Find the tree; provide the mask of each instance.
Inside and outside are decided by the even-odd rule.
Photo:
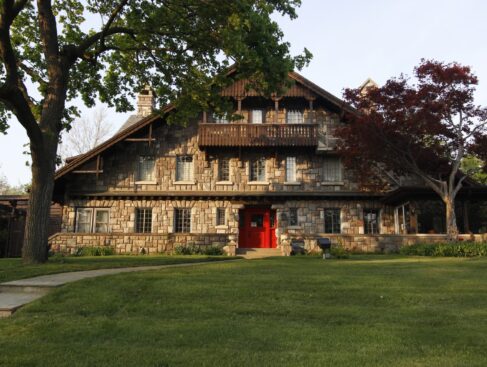
[[[106,120],[107,113],[106,109],[98,108],[93,111],[91,118],[83,117],[73,122],[69,131],[65,131],[62,135],[62,142],[59,147],[59,154],[64,162],[67,158],[85,153],[97,146],[108,138],[112,134],[113,124]]]
[[[289,56],[289,44],[283,41],[283,35],[277,24],[269,18],[274,13],[296,18],[295,8],[300,5],[300,0],[235,0],[231,1],[211,0],[119,0],[115,2],[95,0],[36,0],[3,0],[0,4],[0,126],[4,132],[8,126],[8,118],[12,113],[25,129],[29,138],[32,163],[32,185],[30,195],[30,208],[26,223],[23,258],[26,263],[44,262],[47,258],[47,242],[48,214],[53,190],[56,157],[60,133],[69,126],[79,112],[71,102],[79,96],[88,107],[93,106],[97,98],[120,111],[131,110],[130,98],[145,85],[151,85],[162,104],[174,103],[177,113],[171,116],[170,121],[185,121],[210,104],[220,104],[216,90],[227,83],[225,71],[231,62],[237,65],[239,78],[250,78],[254,87],[266,94],[279,90],[290,69],[303,67],[310,58],[309,51],[297,57]],[[102,18],[100,27],[91,27],[88,21]]]
[[[465,156],[461,164],[461,171],[472,177],[476,181],[482,184],[487,185],[487,173],[483,172],[483,168],[487,165],[482,160],[474,156]]]
[[[405,176],[416,177],[438,194],[445,205],[448,238],[453,239],[458,235],[455,213],[455,199],[469,172],[464,173],[460,171],[461,163],[468,154],[479,158],[486,147],[481,141],[486,138],[487,109],[474,105],[474,93],[478,80],[469,67],[454,63],[423,60],[414,70],[415,80],[402,76],[388,80],[383,87],[371,88],[365,92],[357,89],[345,90],[345,99],[358,110],[356,114],[349,114],[350,124],[338,131],[341,141],[339,148],[346,166],[354,170],[363,186],[372,185],[383,187],[388,184],[393,186],[400,184],[398,178]]]

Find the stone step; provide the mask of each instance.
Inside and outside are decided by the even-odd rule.
[[[24,305],[33,301],[43,296],[46,293],[36,292],[23,292],[17,291],[15,292],[4,292],[0,293],[0,317],[8,317],[12,315],[16,310]]]
[[[55,287],[46,286],[24,285],[13,285],[7,284],[3,283],[5,284],[0,284],[0,294],[5,293],[36,293],[45,294],[49,291],[53,289]]]
[[[275,256],[282,256],[282,253],[280,249],[274,248],[240,248],[236,250],[236,254],[243,257],[247,259],[261,258]]]

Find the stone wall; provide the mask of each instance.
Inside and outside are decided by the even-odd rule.
[[[95,233],[88,234],[72,233],[58,233],[50,237],[49,242],[52,251],[68,254],[74,254],[79,248],[86,247],[109,247],[114,249],[117,254],[139,254],[172,253],[177,245],[191,245],[206,246],[217,245],[222,247],[228,245],[228,235],[211,233],[205,234],[147,234]]]
[[[357,191],[358,187],[349,171],[343,170],[342,181],[333,183],[323,181],[322,172],[325,153],[317,153],[312,150],[300,149],[281,150],[267,149],[259,151],[255,149],[243,149],[239,155],[238,149],[219,150],[206,153],[198,148],[197,122],[193,121],[187,127],[160,125],[154,127],[153,134],[155,142],[149,146],[146,142],[121,142],[103,153],[103,172],[98,175],[92,174],[69,174],[68,179],[67,192],[103,192],[132,191],[137,192],[152,191],[223,191],[262,192],[283,191],[290,192],[323,191]],[[154,178],[151,182],[138,182],[137,173],[138,158],[143,155],[153,155],[156,159]],[[185,182],[176,182],[176,159],[177,155],[191,155],[193,159],[193,179]],[[264,184],[249,183],[250,161],[263,156],[266,158],[266,178]],[[320,125],[320,131],[326,134],[339,124],[337,116],[322,109],[315,111],[315,119]],[[297,183],[286,184],[285,163],[287,155],[296,157]],[[223,158],[230,158],[230,181],[221,183],[218,178],[218,161]],[[280,122],[284,123],[285,109],[280,112]]]
[[[445,242],[447,238],[444,234],[431,235],[427,234],[421,234],[399,235],[392,234],[366,235],[353,235],[333,234],[319,233],[312,236],[289,236],[289,241],[299,241],[303,243],[308,251],[320,251],[316,239],[320,237],[330,238],[332,245],[340,245],[353,252],[366,253],[386,253],[397,252],[402,246],[409,246],[418,243],[434,243]],[[478,235],[464,234],[460,234],[458,240],[467,241],[483,242],[487,241],[487,234]]]
[[[152,233],[159,234],[169,234],[174,232],[174,209],[179,208],[191,208],[191,233],[196,234],[203,234],[210,233],[223,234],[238,233],[238,209],[242,206],[238,204],[233,204],[227,200],[122,200],[83,200],[71,200],[68,204],[63,207],[63,217],[62,232],[75,232],[76,220],[76,208],[105,208],[109,209],[109,229],[110,233],[116,233],[131,234],[135,232],[135,213],[137,208],[152,208]],[[226,224],[217,226],[216,223],[216,214],[217,208],[225,208]]]

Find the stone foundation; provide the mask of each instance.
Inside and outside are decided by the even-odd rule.
[[[137,254],[144,253],[148,254],[163,253],[172,253],[177,245],[192,245],[205,246],[218,245],[222,247],[228,244],[228,235],[222,234],[121,234],[100,234],[58,233],[49,238],[49,243],[53,252],[58,252],[66,254],[74,254],[79,248],[86,247],[110,247],[114,249],[117,254]]]
[[[418,243],[434,243],[445,242],[447,238],[444,234],[431,235],[427,234],[393,235],[381,234],[383,235],[354,235],[332,234],[319,234],[315,236],[297,236],[289,235],[290,241],[299,241],[304,242],[305,249],[312,252],[320,251],[316,239],[320,237],[330,238],[332,245],[340,245],[349,251],[363,253],[390,253],[397,252],[402,246],[409,246]],[[487,242],[487,234],[476,235],[468,234],[460,234],[458,239],[462,241]]]

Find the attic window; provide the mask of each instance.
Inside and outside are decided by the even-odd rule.
[[[140,181],[154,181],[154,177],[155,159],[153,156],[140,156],[139,158],[138,165],[137,180]]]

